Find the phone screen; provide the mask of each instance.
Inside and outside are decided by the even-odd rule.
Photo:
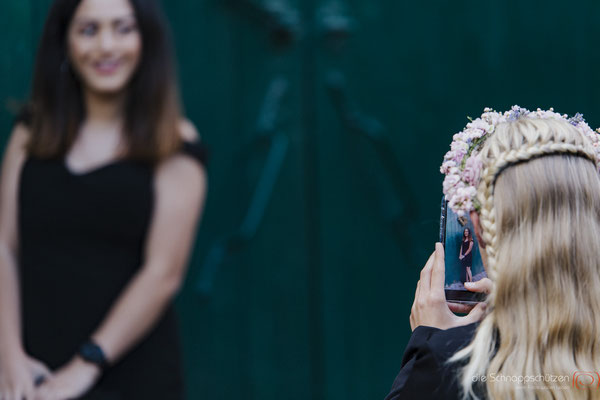
[[[468,215],[460,217],[449,208],[444,196],[442,200],[440,223],[440,241],[445,247],[445,287],[446,299],[453,302],[466,303],[473,303],[485,301],[485,294],[468,291],[464,286],[464,282],[477,281],[486,277],[477,240],[472,223]]]

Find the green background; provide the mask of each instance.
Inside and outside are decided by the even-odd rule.
[[[400,366],[403,350],[410,334],[408,317],[419,272],[437,239],[441,177],[438,169],[453,134],[463,128],[467,115],[477,117],[487,105],[502,111],[515,104],[530,108],[553,106],[562,113],[583,112],[591,126],[600,124],[598,54],[600,2],[589,0],[557,1],[490,0],[486,1],[310,0],[270,1],[166,0],[162,2],[172,26],[187,116],[195,123],[211,150],[209,194],[186,285],[178,299],[186,352],[189,399],[380,399],[385,396]],[[2,141],[8,138],[13,112],[28,94],[34,51],[50,0],[6,0],[0,4],[0,102],[0,129]]]

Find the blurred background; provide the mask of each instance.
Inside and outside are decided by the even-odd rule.
[[[186,284],[178,300],[186,354],[187,385],[190,399],[309,399],[346,400],[383,399],[400,367],[402,354],[411,332],[408,320],[418,274],[437,241],[442,177],[438,170],[453,135],[464,127],[468,116],[478,117],[486,105],[502,111],[515,104],[529,108],[553,108],[562,113],[582,112],[592,127],[600,126],[598,54],[600,2],[594,0],[548,1],[498,0],[479,1],[317,0],[163,0],[163,5],[173,32],[186,111],[210,149],[209,194]],[[7,0],[0,4],[0,138],[5,145],[16,108],[27,98],[35,49],[51,0]]]

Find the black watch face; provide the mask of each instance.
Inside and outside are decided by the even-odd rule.
[[[91,362],[100,366],[104,365],[106,361],[104,354],[100,347],[92,343],[86,343],[81,346],[80,353],[81,357],[85,360]]]

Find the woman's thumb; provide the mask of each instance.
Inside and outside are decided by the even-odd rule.
[[[464,285],[467,290],[474,292],[489,293],[491,290],[492,285],[492,281],[488,278],[484,278],[474,282],[465,282]]]

